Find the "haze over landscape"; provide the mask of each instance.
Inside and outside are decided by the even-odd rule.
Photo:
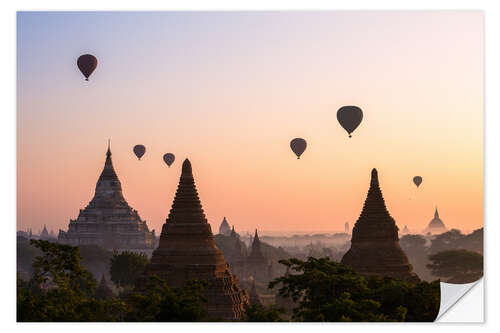
[[[158,234],[171,207],[184,158],[189,157],[205,213],[215,232],[224,216],[239,230],[265,230],[279,232],[343,231],[345,221],[352,226],[360,214],[368,188],[371,168],[377,168],[387,207],[399,227],[421,232],[432,218],[436,205],[447,227],[469,231],[483,226],[483,15],[479,12],[336,12],[156,13],[26,13],[18,13],[17,150],[17,201],[18,229],[64,229],[93,196],[95,185],[104,164],[107,140],[111,138],[113,162],[128,202]],[[342,105],[359,105],[364,111],[363,121],[350,139],[337,122],[336,113]],[[87,83],[75,65],[78,55],[90,52],[97,56],[100,64]],[[299,161],[290,150],[289,141],[294,137],[304,137],[309,145]],[[131,151],[135,144],[144,144],[148,150],[140,162]],[[164,153],[173,152],[177,159],[169,169],[161,159]],[[411,179],[418,174],[424,178],[418,190]]]

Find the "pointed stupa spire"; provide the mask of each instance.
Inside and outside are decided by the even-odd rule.
[[[260,240],[259,238],[257,229],[256,228],[254,236],[253,241],[252,247],[256,245],[260,247]]]
[[[99,285],[96,290],[95,294],[97,299],[109,299],[114,297],[114,293],[108,285],[104,275],[103,273]]]
[[[266,262],[265,258],[262,252],[260,239],[259,238],[257,229],[256,228],[252,244],[251,251],[250,255],[248,259],[251,262],[258,263],[258,262],[262,263]]]
[[[374,214],[382,218],[381,221],[390,225],[395,225],[394,219],[390,215],[386,207],[384,198],[380,189],[377,169],[373,168],[371,174],[370,186],[361,214],[360,219],[366,219],[366,215],[372,215]],[[369,219],[366,221],[370,221],[373,219]],[[395,235],[397,238],[397,231]]]
[[[341,263],[352,267],[360,274],[389,276],[407,280],[418,280],[418,278],[412,271],[412,267],[409,263],[406,255],[399,244],[398,228],[394,220],[387,210],[383,196],[380,188],[377,170],[372,168],[370,185],[362,211],[352,230],[351,246],[347,253],[342,258]]]
[[[104,167],[96,184],[95,193],[94,197],[89,204],[92,207],[110,207],[111,204],[122,206],[124,207],[128,206],[123,196],[122,191],[121,183],[114,169],[111,156],[112,154],[110,148],[110,142],[108,139],[108,145],[106,153],[106,158]]]
[[[219,234],[225,235],[228,236],[231,234],[231,230],[228,222],[227,221],[226,217],[224,216],[223,220],[219,228]]]
[[[208,281],[208,286],[204,293],[209,318],[228,320],[233,320],[241,318],[244,312],[244,307],[248,302],[248,297],[245,291],[239,287],[237,279],[232,274],[222,253],[216,246],[210,225],[205,217],[195,184],[191,164],[187,158],[183,164],[179,183],[170,212],[162,229],[159,245],[152,255],[151,262],[147,269],[147,274],[156,275],[164,279],[168,285],[175,287],[183,286],[188,281],[194,279]]]
[[[425,232],[429,232],[432,234],[437,234],[442,233],[447,231],[447,229],[442,220],[440,219],[437,207],[436,205],[435,210],[434,217],[430,222],[428,226],[425,231]]]
[[[232,227],[231,233],[231,237],[236,237],[237,236],[235,231],[234,224]]]
[[[192,172],[192,167],[189,160],[185,159],[182,166],[182,172],[176,194],[169,214],[167,219],[167,223],[176,223],[181,221],[183,223],[201,223],[205,224],[208,223],[203,210],[197,191]]]

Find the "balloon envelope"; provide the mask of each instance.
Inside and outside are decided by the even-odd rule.
[[[363,118],[363,112],[359,107],[355,106],[342,106],[337,112],[337,118],[340,124],[348,133],[350,138],[352,132],[358,127],[361,122]]]
[[[173,163],[175,161],[175,157],[174,154],[170,153],[166,153],[163,157],[164,162],[170,167]]]
[[[418,176],[415,176],[413,179],[413,181],[418,188],[422,182],[422,177]]]
[[[304,152],[307,146],[307,144],[305,140],[301,138],[295,138],[290,142],[290,146],[293,152],[296,154],[298,160],[299,159],[300,159],[301,154]]]
[[[87,81],[89,77],[96,68],[97,66],[97,58],[94,56],[89,54],[85,54],[85,55],[80,56],[77,61],[77,65],[80,70],[85,77]]]
[[[134,154],[138,157],[139,161],[141,158],[145,153],[146,149],[144,145],[137,145],[135,146],[134,146],[133,150]]]

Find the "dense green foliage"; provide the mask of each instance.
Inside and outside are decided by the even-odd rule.
[[[290,274],[274,280],[269,284],[270,289],[279,286],[279,293],[283,296],[290,296],[298,305],[293,311],[292,320],[299,321],[433,321],[438,313],[440,301],[440,288],[438,282],[429,283],[425,282],[411,283],[385,277],[366,277],[359,275],[351,268],[325,258],[318,259],[311,257],[306,261],[297,259],[283,260],[279,262],[290,268],[291,272],[296,272],[301,274]]]
[[[76,321],[88,322],[111,321],[199,321],[206,317],[206,309],[202,295],[205,287],[204,282],[190,281],[182,288],[170,288],[160,279],[156,277],[142,278],[146,280],[134,287],[119,298],[111,294],[107,297],[100,297],[96,291],[96,281],[92,274],[83,266],[79,248],[66,245],[62,245],[41,240],[32,240],[31,244],[40,251],[41,255],[34,258],[33,263],[33,276],[28,282],[18,277],[17,282],[17,313],[18,321],[50,322],[55,321],[59,322]],[[134,257],[143,260],[143,256],[131,256],[127,253],[126,258]],[[137,267],[135,260],[130,260],[133,264],[128,267]]]
[[[124,321],[141,321],[164,322],[168,321],[179,322],[183,322],[202,321],[206,316],[205,300],[203,297],[203,291],[206,286],[205,283],[198,281],[190,281],[182,288],[171,288],[161,279],[155,276],[150,276],[140,282],[141,286],[136,288],[133,292],[125,296],[128,306],[128,312]]]
[[[17,288],[17,307],[18,321],[197,321],[208,320],[204,295],[205,281],[191,281],[181,288],[172,288],[158,277],[141,275],[131,278],[134,282],[118,296],[111,294],[106,297],[96,295],[96,281],[92,274],[83,266],[79,248],[42,241],[31,241],[32,245],[41,253],[33,259],[33,276],[28,282],[18,277]],[[282,264],[290,268],[290,273],[271,282],[269,288],[279,287],[279,292],[283,297],[291,296],[297,304],[291,318],[274,306],[249,305],[244,320],[255,322],[273,322],[288,319],[295,321],[434,321],[439,308],[439,283],[411,283],[389,278],[360,276],[350,268],[326,258],[311,258],[306,261],[297,259],[281,260]],[[113,257],[134,258],[125,260],[127,267],[139,267],[139,272],[144,272],[144,258],[140,255],[126,254]],[[137,264],[136,258],[141,258],[142,264]]]
[[[446,282],[453,283],[470,283],[479,279],[483,274],[483,256],[479,253],[461,249],[463,250],[449,250],[440,252],[429,256],[431,263],[426,266],[432,270],[432,274],[439,277],[448,278]]]
[[[79,245],[80,255],[82,258],[81,264],[86,268],[97,278],[101,277],[103,275],[109,276],[111,260],[113,253],[99,246],[95,245]]]
[[[149,259],[146,255],[128,251],[125,251],[117,255],[116,252],[111,259],[111,265],[110,269],[111,279],[115,284],[122,287],[129,286],[133,286],[139,277],[144,274],[146,268],[149,263]]]
[[[32,267],[35,257],[41,254],[41,251],[30,243],[29,239],[22,237],[17,236],[17,271],[25,278],[29,278],[33,273],[33,267]]]
[[[280,309],[273,305],[266,307],[260,304],[250,304],[246,310],[244,321],[251,322],[280,322],[284,321],[282,317],[284,310]]]
[[[116,321],[123,308],[124,304],[118,300],[100,301],[93,297],[96,282],[91,273],[81,266],[81,259],[78,248],[66,245],[61,245],[41,240],[31,240],[31,243],[42,251],[43,255],[35,258],[33,265],[34,274],[32,279],[28,282],[18,279],[17,286],[17,311],[18,321]]]

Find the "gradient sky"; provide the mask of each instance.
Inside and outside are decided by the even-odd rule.
[[[19,13],[17,20],[18,193],[17,198],[18,229],[32,228],[35,233],[46,224],[49,229],[65,229],[91,199],[105,159],[107,139],[111,138],[113,161],[128,202],[158,233],[169,211],[178,182],[183,158],[191,160],[200,198],[213,231],[217,231],[223,216],[240,231],[258,228],[265,231],[342,231],[346,221],[353,225],[361,211],[368,187],[371,168],[377,168],[387,206],[399,227],[421,232],[432,218],[436,204],[445,225],[467,231],[483,226],[483,15],[480,11],[341,12],[159,12]],[[344,105],[357,105],[364,110],[364,119],[350,140],[335,118],[337,109]],[[88,82],[84,81],[75,61],[83,53],[95,54],[100,63]],[[299,161],[290,150],[289,141],[297,136],[307,139],[309,146]],[[145,144],[147,153],[140,162],[131,152],[134,144]],[[177,159],[170,169],[161,160],[165,152],[173,152]],[[423,176],[423,184],[417,190],[411,180],[416,175]]]

